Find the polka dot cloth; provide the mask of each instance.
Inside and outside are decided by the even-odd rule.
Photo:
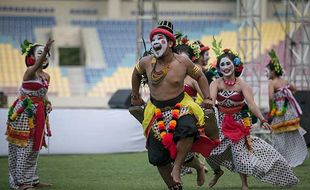
[[[9,186],[13,189],[18,189],[18,186],[24,184],[35,184],[39,183],[39,179],[37,173],[37,163],[39,152],[35,151],[33,151],[33,142],[31,138],[28,143],[27,147],[23,148],[19,147],[16,145],[9,143],[9,152],[8,156],[9,164]]]

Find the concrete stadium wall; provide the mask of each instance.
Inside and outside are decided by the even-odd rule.
[[[46,140],[49,145],[48,149],[43,148],[41,152],[43,154],[73,154],[106,153],[137,152],[145,151],[145,140],[140,123],[129,114],[128,110],[116,109],[106,110],[108,109],[54,109],[50,115],[50,124],[53,136]],[[7,114],[8,109],[0,109],[0,155],[8,155],[8,144],[5,137]]]

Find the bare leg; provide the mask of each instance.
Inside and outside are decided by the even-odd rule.
[[[209,188],[211,188],[216,184],[218,180],[224,173],[224,171],[219,168],[219,170],[214,171],[214,173],[213,177],[209,182]]]
[[[172,168],[173,168],[172,164],[168,164],[164,166],[157,166],[159,172],[162,178],[168,187],[171,186],[175,185],[176,184],[173,180],[172,175],[171,177]]]
[[[202,186],[204,184],[205,180],[205,168],[204,164],[199,161],[198,157],[194,156],[193,160],[190,162],[186,164],[185,165],[189,167],[191,167],[195,169],[196,169],[197,173],[197,184],[198,186]]]
[[[248,190],[247,175],[245,174],[239,173],[241,179],[242,185],[241,190]]]
[[[28,184],[25,184],[20,186],[19,185],[18,190],[27,190],[25,189],[30,190],[35,190],[35,189],[32,185]]]
[[[209,172],[207,171],[209,171],[207,166],[202,162],[200,163],[202,164],[204,168],[204,172],[207,173]]]
[[[177,153],[177,155],[174,164],[171,174],[171,175],[173,179],[176,183],[182,183],[181,178],[181,167],[183,164],[187,154],[190,150],[192,146],[193,142],[193,138],[189,137],[187,138],[183,138],[178,141],[176,145]]]

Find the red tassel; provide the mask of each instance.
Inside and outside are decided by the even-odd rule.
[[[175,159],[176,157],[177,152],[175,142],[174,144],[173,138],[173,134],[171,133],[167,133],[169,134],[166,134],[164,138],[162,140],[162,144],[163,144],[165,148],[169,150],[171,159]]]
[[[217,139],[213,141],[211,139],[204,135],[200,135],[200,138],[196,141],[193,144],[191,150],[192,152],[196,152],[201,154],[206,158],[210,155],[213,149],[220,144],[220,141]]]

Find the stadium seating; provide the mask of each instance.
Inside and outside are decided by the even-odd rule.
[[[35,41],[34,29],[38,27],[51,27],[56,25],[56,22],[55,17],[49,16],[0,16],[0,32],[1,36],[7,37],[11,39],[13,41],[13,45],[16,47],[22,42],[26,39],[31,42]]]

